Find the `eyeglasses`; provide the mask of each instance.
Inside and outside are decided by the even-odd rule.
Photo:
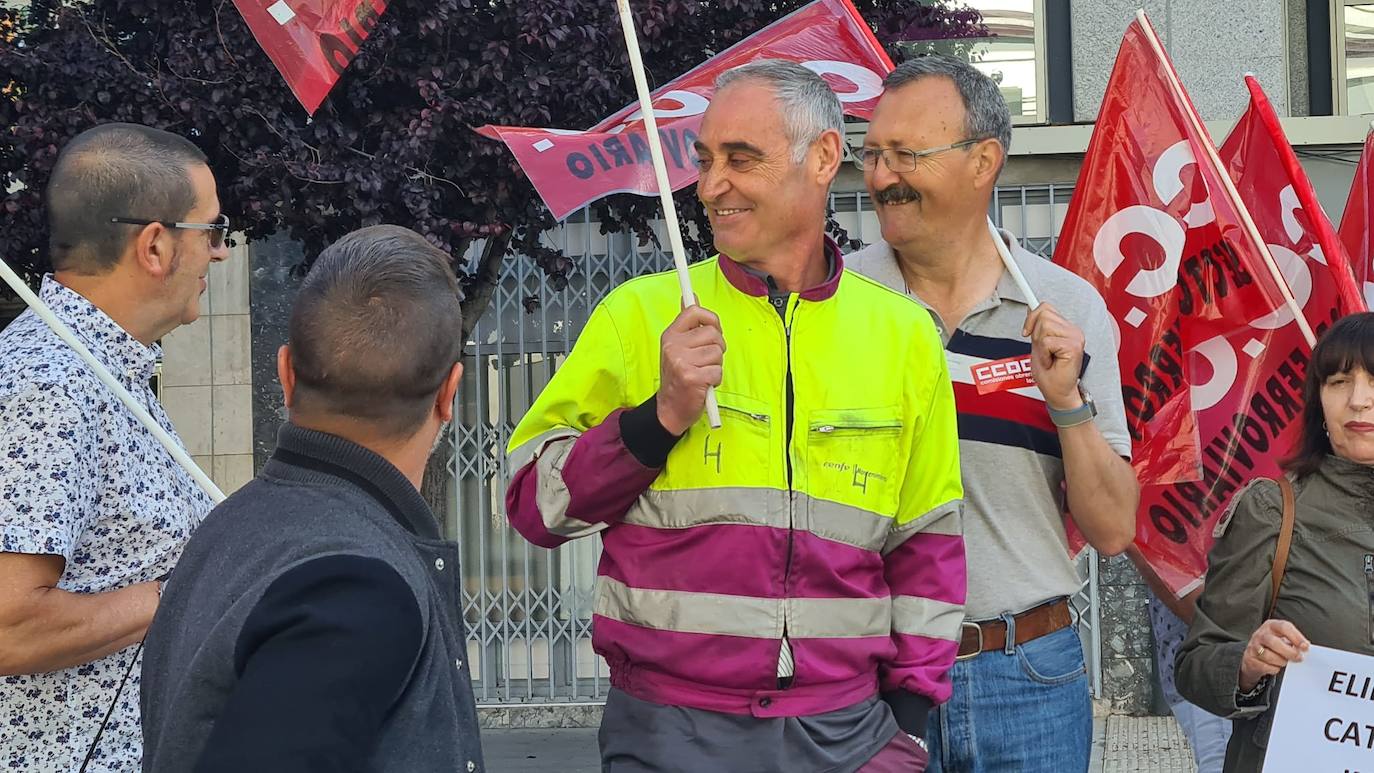
[[[942,146],[920,150],[913,150],[906,148],[870,148],[864,147],[851,149],[854,165],[861,171],[867,172],[876,169],[879,158],[882,158],[889,170],[896,173],[908,173],[916,170],[920,159],[955,149],[973,145],[989,138],[973,138]]]
[[[110,222],[114,223],[144,226],[156,223],[168,228],[210,231],[209,239],[212,249],[218,249],[224,246],[227,234],[230,228],[230,222],[227,215],[221,214],[214,223],[200,223],[167,221],[163,220],[117,217],[111,217]]]

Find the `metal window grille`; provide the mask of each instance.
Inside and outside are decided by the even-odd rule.
[[[627,234],[604,234],[585,210],[545,237],[575,263],[566,288],[555,293],[531,261],[508,261],[488,309],[478,323],[469,346],[455,420],[448,438],[449,504],[445,525],[447,534],[461,542],[463,553],[463,611],[469,632],[468,651],[478,702],[484,705],[593,703],[604,700],[609,686],[607,666],[592,652],[590,640],[596,562],[601,548],[598,536],[573,542],[551,551],[529,545],[509,527],[504,514],[504,485],[510,473],[504,452],[514,427],[572,347],[591,310],[611,289],[630,278],[671,268],[671,257]],[[1040,185],[998,189],[991,211],[994,220],[1007,226],[1033,251],[1049,256],[1072,190],[1068,186]],[[1095,555],[1090,552],[1080,562],[1083,589],[1074,597],[1095,695],[1101,696],[1101,648]],[[869,242],[879,237],[878,222],[865,192],[834,193],[831,204],[850,236]],[[527,312],[526,300],[533,295],[542,300],[537,309]],[[469,258],[475,262],[481,246],[476,244]]]

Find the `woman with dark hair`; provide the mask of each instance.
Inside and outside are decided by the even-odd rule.
[[[1294,455],[1284,463],[1286,481],[1259,479],[1239,492],[1217,528],[1219,537],[1211,553],[1205,589],[1177,663],[1176,683],[1183,697],[1213,713],[1234,720],[1224,770],[1228,773],[1259,771],[1264,761],[1276,694],[1276,681],[1287,663],[1300,660],[1312,643],[1374,656],[1374,313],[1360,313],[1340,319],[1325,333],[1314,348],[1305,381],[1301,433]],[[1286,488],[1290,485],[1293,498],[1291,527],[1284,526]]]

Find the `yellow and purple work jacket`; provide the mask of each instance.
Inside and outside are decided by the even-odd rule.
[[[609,662],[613,686],[655,703],[761,717],[814,715],[851,705],[882,692],[904,691],[937,704],[948,699],[966,588],[956,414],[942,343],[926,309],[862,275],[845,271],[832,243],[833,271],[828,282],[801,293],[770,298],[766,282],[723,255],[691,266],[692,284],[702,306],[718,314],[728,347],[718,396],[722,426],[713,430],[704,415],[680,439],[668,436],[655,417],[661,333],[680,312],[680,289],[672,272],[641,277],[619,286],[594,310],[574,349],[515,430],[509,447],[513,478],[506,497],[510,523],[534,544],[553,549],[567,540],[599,533],[603,541],[593,625],[593,648]],[[791,679],[780,681],[778,663],[790,653]]]

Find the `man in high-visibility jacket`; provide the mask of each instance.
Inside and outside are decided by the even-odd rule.
[[[597,533],[603,538],[593,635],[595,650],[609,662],[612,685],[600,736],[603,765],[609,771],[921,771],[926,761],[923,739],[929,708],[947,699],[966,592],[959,465],[952,390],[939,337],[928,312],[906,297],[845,269],[838,250],[824,235],[828,191],[842,158],[842,107],[822,78],[797,64],[764,60],[723,74],[695,144],[701,173],[699,188],[721,254],[689,269],[699,304],[682,309],[678,281],[672,273],[637,278],[616,289],[594,310],[574,349],[512,436],[508,517],[527,540],[547,548]],[[716,386],[723,426],[710,428],[702,410],[708,387]]]

